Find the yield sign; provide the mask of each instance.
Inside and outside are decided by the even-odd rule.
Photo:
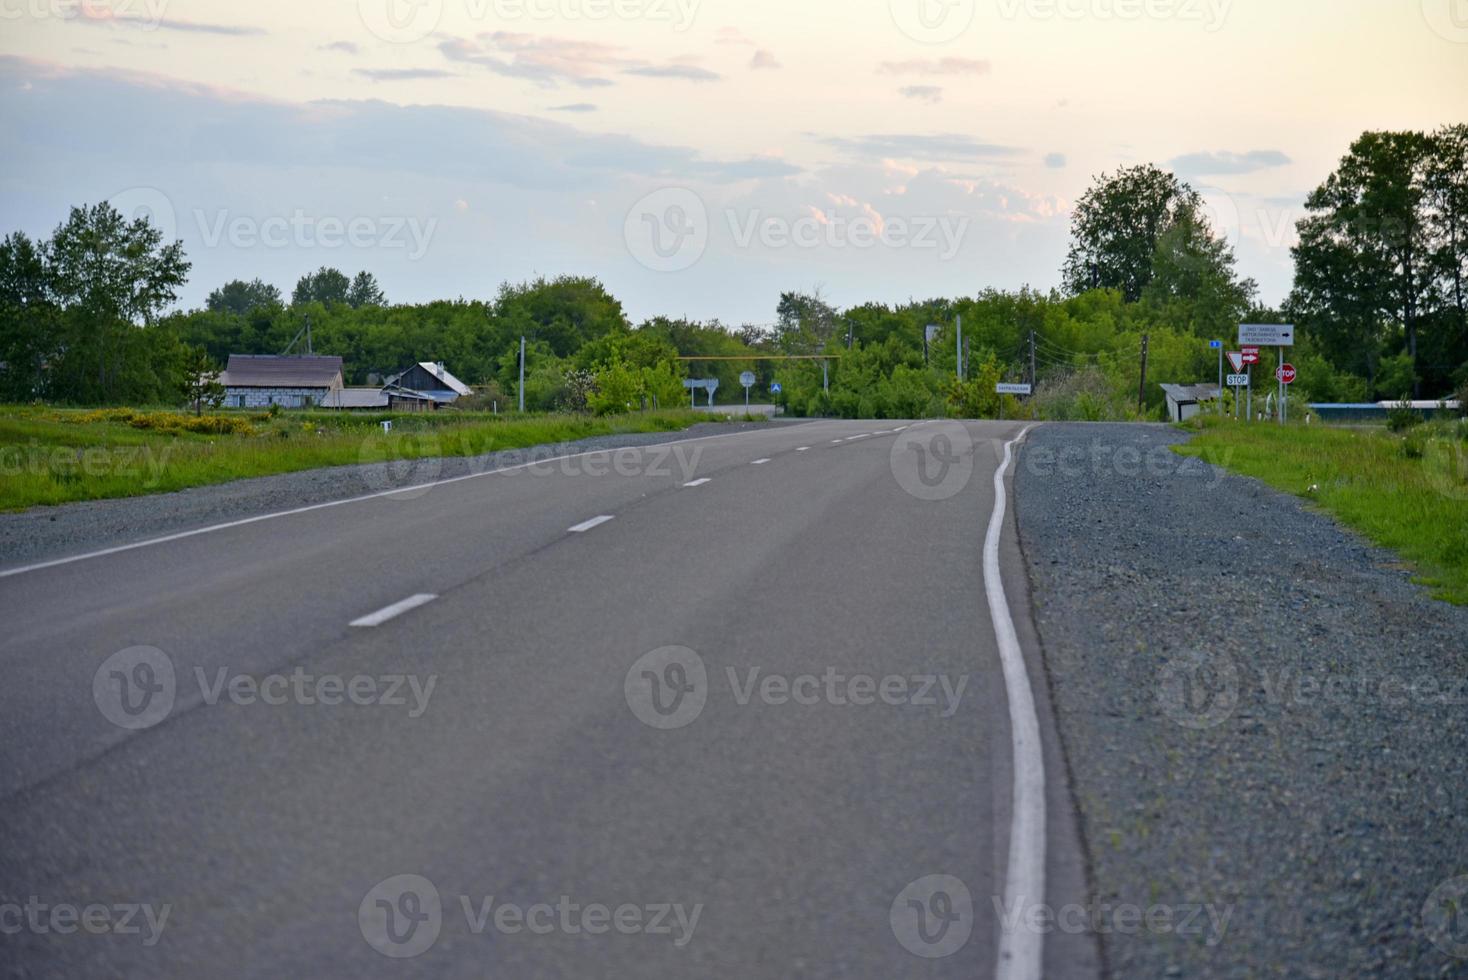
[[[1233,368],[1235,374],[1242,372],[1244,363],[1243,354],[1240,352],[1227,351],[1226,356]]]

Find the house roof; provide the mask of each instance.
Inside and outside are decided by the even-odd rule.
[[[381,389],[373,387],[344,387],[328,393],[321,403],[322,408],[387,408],[389,404],[387,393]]]
[[[1220,390],[1216,384],[1177,385],[1164,383],[1159,385],[1169,397],[1178,402],[1198,402],[1218,399]]]
[[[418,362],[416,366],[422,369],[441,384],[441,390],[451,391],[460,396],[467,396],[472,394],[472,390],[443,367],[441,363],[429,362]],[[411,370],[411,368],[387,379],[386,384],[390,386],[396,383]]]
[[[220,376],[220,382],[228,387],[274,387],[334,388],[340,383],[343,363],[341,356],[318,356],[314,355],[288,356],[230,354],[225,372]]]

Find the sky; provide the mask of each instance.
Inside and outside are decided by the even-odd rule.
[[[1290,289],[1293,228],[1307,196],[1365,129],[1427,129],[1468,119],[1468,0],[499,0],[0,0],[0,232],[47,236],[75,205],[110,200],[127,214],[146,214],[183,242],[193,268],[179,304],[192,308],[226,280],[261,278],[288,292],[302,274],[324,265],[373,272],[392,302],[493,297],[501,283],[566,273],[598,277],[637,321],[657,314],[766,325],[783,290],[818,290],[836,306],[1058,286],[1071,206],[1098,174],[1145,162],[1172,169],[1204,194],[1211,218],[1270,304]]]

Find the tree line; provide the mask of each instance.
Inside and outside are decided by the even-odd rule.
[[[344,357],[348,384],[370,384],[417,360],[439,360],[482,393],[470,405],[510,404],[518,393],[520,337],[527,343],[526,404],[531,410],[617,411],[684,400],[683,377],[718,378],[724,403],[740,400],[739,372],[755,370],[761,394],[779,382],[777,400],[793,413],[855,417],[988,416],[1006,408],[992,391],[996,380],[1033,381],[1039,392],[1027,409],[1052,417],[1108,418],[1155,417],[1163,398],[1156,384],[1141,385],[1144,347],[1149,380],[1187,382],[1214,378],[1217,358],[1204,341],[1233,338],[1239,321],[1297,323],[1299,392],[1311,400],[1346,401],[1447,394],[1468,384],[1468,324],[1464,306],[1468,259],[1468,126],[1427,133],[1365,133],[1308,199],[1299,229],[1294,290],[1279,310],[1259,307],[1257,283],[1238,274],[1233,248],[1209,223],[1199,194],[1175,175],[1146,164],[1100,175],[1076,204],[1060,290],[985,290],[973,296],[836,308],[816,291],[781,294],[770,326],[656,317],[634,326],[618,300],[594,277],[563,276],[501,286],[493,300],[451,300],[392,306],[371,274],[324,268],[300,277],[288,301],[276,287],[258,280],[229,282],[212,291],[202,309],[169,312],[190,268],[179,243],[167,243],[143,220],[128,222],[106,204],[74,209],[48,240],[33,241],[17,231],[0,242],[0,400],[89,404],[169,403],[196,389],[201,368],[235,353],[280,354],[309,322],[315,350]],[[760,360],[788,355],[825,355],[829,362]]]

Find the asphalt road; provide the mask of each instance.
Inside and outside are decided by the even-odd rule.
[[[1032,684],[1044,764],[1044,904],[1084,902],[1083,862],[1038,655],[1010,505],[996,562],[1019,645],[1007,686],[982,560],[998,461],[1017,424],[820,422],[600,454],[337,505],[32,570],[0,568],[0,969],[14,975],[975,977],[996,973],[1007,884],[1015,881],[1012,805],[1016,780],[1010,692],[1017,677]],[[1031,929],[1046,977],[1088,977],[1100,970],[1093,938],[1073,931]]]

